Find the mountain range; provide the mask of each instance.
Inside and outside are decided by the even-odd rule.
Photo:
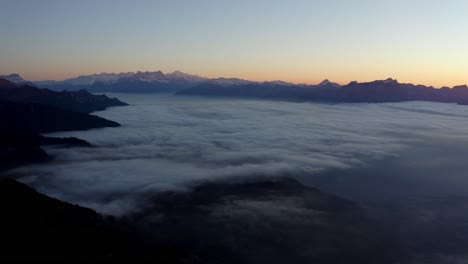
[[[162,71],[146,72],[137,71],[139,72],[113,73],[103,73],[88,75],[84,75],[59,81],[40,81],[34,82],[25,80],[18,74],[0,75],[0,77],[20,85],[24,84],[28,84],[46,88],[57,91],[67,90],[70,91],[86,90],[92,92],[113,92],[144,93],[148,92],[161,93],[174,93],[184,89],[207,83],[222,86],[232,86],[252,84],[257,82],[236,78],[208,78],[181,72],[182,71],[175,71],[171,73],[163,73]],[[276,85],[293,86],[294,84],[281,81],[273,81],[269,82],[262,82],[261,84],[269,86]]]
[[[71,91],[86,90],[90,92],[162,93],[170,93],[180,95],[188,95],[234,97],[246,97],[282,100],[329,102],[363,102],[370,103],[416,101],[429,101],[468,104],[468,87],[464,85],[456,86],[452,88],[444,87],[437,89],[431,86],[418,85],[407,83],[400,83],[396,80],[391,78],[362,83],[354,81],[346,85],[342,85],[326,80],[316,85],[296,84],[280,81],[258,82],[234,78],[218,78],[210,79],[177,71],[166,74],[160,71],[150,72],[144,72],[116,73],[105,73],[81,76],[60,81],[48,81],[34,82],[35,85],[53,90],[64,90]],[[27,85],[33,83],[24,79],[17,74],[2,76],[4,78],[21,85]]]
[[[375,103],[392,102],[415,101],[428,101],[466,104],[468,101],[468,89],[467,85],[450,88],[445,87],[440,89],[419,85],[400,83],[396,80],[389,78],[389,79],[363,83],[353,82],[343,86],[331,82],[326,80],[317,85],[291,85],[256,83],[251,83],[240,85],[222,86],[211,83],[200,84],[177,92],[177,94],[182,95],[214,96],[231,97],[248,97],[279,100],[308,101],[342,103]]]
[[[33,84],[39,87],[44,87],[52,90],[59,91],[65,90],[72,91],[86,90],[92,92],[135,92],[146,93],[150,92],[169,93],[193,86],[195,84],[201,83],[209,79],[195,75],[192,75],[177,71],[165,74],[160,71],[150,72],[139,72],[115,73],[104,73],[80,76],[60,81],[46,81],[30,82],[25,80],[17,74],[4,75],[0,77],[11,81],[17,84]]]

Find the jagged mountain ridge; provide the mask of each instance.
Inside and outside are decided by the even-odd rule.
[[[160,71],[152,71],[154,72],[146,71],[144,72],[140,71],[135,72],[111,73],[103,73],[88,75],[82,75],[77,77],[66,79],[62,81],[41,81],[35,82],[37,85],[46,87],[48,86],[52,87],[63,86],[83,86],[112,85],[121,82],[133,82],[156,83],[160,82],[163,83],[176,83],[180,84],[205,81],[209,78],[202,77],[181,72],[182,71],[175,71],[171,73],[164,73]]]
[[[192,83],[209,83],[223,85],[236,85],[257,84],[274,85],[318,87],[323,86],[331,86],[336,87],[347,86],[325,79],[321,82],[317,84],[296,84],[279,80],[259,82],[237,78],[227,78],[223,77],[215,78],[210,78],[177,71],[165,73],[159,70],[157,71],[145,71],[113,73],[102,73],[86,75],[70,78],[60,81],[53,80],[41,81],[28,81],[23,79],[20,75],[16,73],[8,75],[0,75],[0,78],[8,80],[17,84],[32,83],[41,86],[41,85],[47,88],[46,86],[66,85],[77,86],[91,86],[97,84],[114,84],[123,81],[139,81],[151,83],[152,82],[159,82]],[[375,82],[394,83],[399,81],[391,78],[384,80],[377,80],[370,82],[362,82],[362,84]],[[356,81],[352,81],[348,84],[360,83]],[[423,87],[434,88],[431,86],[425,86]],[[415,85],[419,87],[424,85]],[[443,88],[450,88],[445,86]]]
[[[212,79],[184,73],[179,71],[164,74],[160,71],[150,72],[122,73],[104,73],[77,77],[59,82],[48,83],[48,87],[55,90],[76,90],[85,89],[91,92],[115,92],[138,93],[171,93],[181,95],[217,96],[232,97],[248,97],[268,99],[329,102],[365,102],[370,103],[416,101],[424,101],[445,102],[463,104],[468,104],[468,87],[464,85],[456,86],[452,88],[444,87],[437,89],[431,86],[418,85],[407,83],[400,83],[396,80],[391,78],[369,82],[361,82],[353,81],[346,85],[341,85],[326,79],[317,85],[295,84],[280,81],[258,82],[234,78],[218,78]],[[47,85],[46,81],[41,84]]]
[[[371,82],[360,83],[355,81],[343,86],[337,86],[327,80],[318,85],[294,85],[290,86],[282,85],[274,85],[266,88],[264,84],[255,83],[243,85],[224,87],[207,83],[195,86],[178,92],[178,94],[183,95],[215,96],[232,97],[250,97],[266,99],[284,100],[305,101],[330,102],[337,103],[345,102],[358,103],[375,103],[392,102],[415,101],[426,101],[441,102],[465,104],[468,100],[468,87],[465,85],[449,88],[445,87],[440,89],[419,85],[400,83],[396,80],[389,78],[385,80],[379,80]]]
[[[65,90],[72,91],[86,90],[94,93],[105,92],[146,93],[174,93],[203,84],[208,84],[217,85],[225,87],[247,85],[256,84],[268,87],[277,86],[296,86],[296,84],[285,82],[280,80],[272,81],[259,82],[236,78],[208,78],[177,71],[169,73],[164,73],[161,71],[146,72],[139,71],[135,72],[111,73],[103,73],[87,75],[83,75],[61,81],[40,81],[34,82],[26,81],[17,74],[8,75],[4,75],[6,79],[18,84],[29,84],[47,88],[56,91],[61,91]],[[327,86],[339,87],[339,84],[326,80],[317,86]],[[301,86],[311,86],[302,84]]]
[[[30,82],[25,80],[17,73],[12,73],[14,74],[4,75],[0,75],[0,79],[3,79],[11,82],[17,84],[21,85],[24,84],[33,84]]]

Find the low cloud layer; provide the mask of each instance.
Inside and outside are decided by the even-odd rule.
[[[66,149],[52,148],[47,151],[56,158],[52,164],[21,168],[12,172],[23,176],[22,181],[30,184],[40,191],[58,198],[93,208],[101,212],[120,215],[135,209],[147,194],[160,190],[181,189],[194,181],[220,179],[228,177],[281,176],[293,176],[299,178],[313,177],[318,173],[335,169],[344,170],[362,167],[375,161],[396,156],[415,145],[444,138],[467,143],[466,126],[468,119],[468,107],[449,104],[418,102],[383,104],[318,104],[247,100],[209,99],[154,95],[124,95],[121,99],[134,105],[126,107],[117,107],[96,114],[121,123],[123,127],[101,129],[82,132],[56,133],[52,136],[76,136],[86,140],[99,147]]]

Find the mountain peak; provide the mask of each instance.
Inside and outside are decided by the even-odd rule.
[[[398,84],[398,81],[396,79],[390,78],[388,78],[382,82],[385,84]]]
[[[169,74],[168,72],[166,75],[166,77],[172,80],[184,82],[193,82],[204,81],[208,79],[197,75],[194,75],[190,74],[177,70]]]
[[[147,78],[151,79],[158,78],[164,78],[165,76],[163,72],[161,71],[157,71],[151,72],[147,71],[143,72],[141,71],[139,71],[133,75],[136,77],[141,78]]]
[[[171,73],[168,74],[177,75],[185,75],[183,76],[187,75],[191,75],[190,74],[177,70],[176,70]]]
[[[342,85],[337,84],[339,83],[331,82],[327,79],[326,79],[324,80],[320,83],[319,82],[318,86],[328,86],[339,87]]]
[[[468,89],[468,86],[466,85],[457,85],[459,86],[455,86],[452,88],[456,90],[459,89]]]
[[[0,78],[4,79],[16,84],[24,84],[28,81],[26,81],[17,73],[12,73],[14,74],[6,75],[0,75]]]

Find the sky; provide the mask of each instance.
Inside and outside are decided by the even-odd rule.
[[[239,0],[233,1],[211,0],[40,0],[0,0],[0,74],[20,73],[27,80],[60,80],[81,75],[105,72],[154,71],[170,72],[177,70],[208,77],[235,77],[257,81],[282,80],[297,83],[317,83],[326,78],[343,84],[353,81],[369,81],[392,77],[404,82],[437,86],[452,86],[468,83],[468,0],[354,0]]]

